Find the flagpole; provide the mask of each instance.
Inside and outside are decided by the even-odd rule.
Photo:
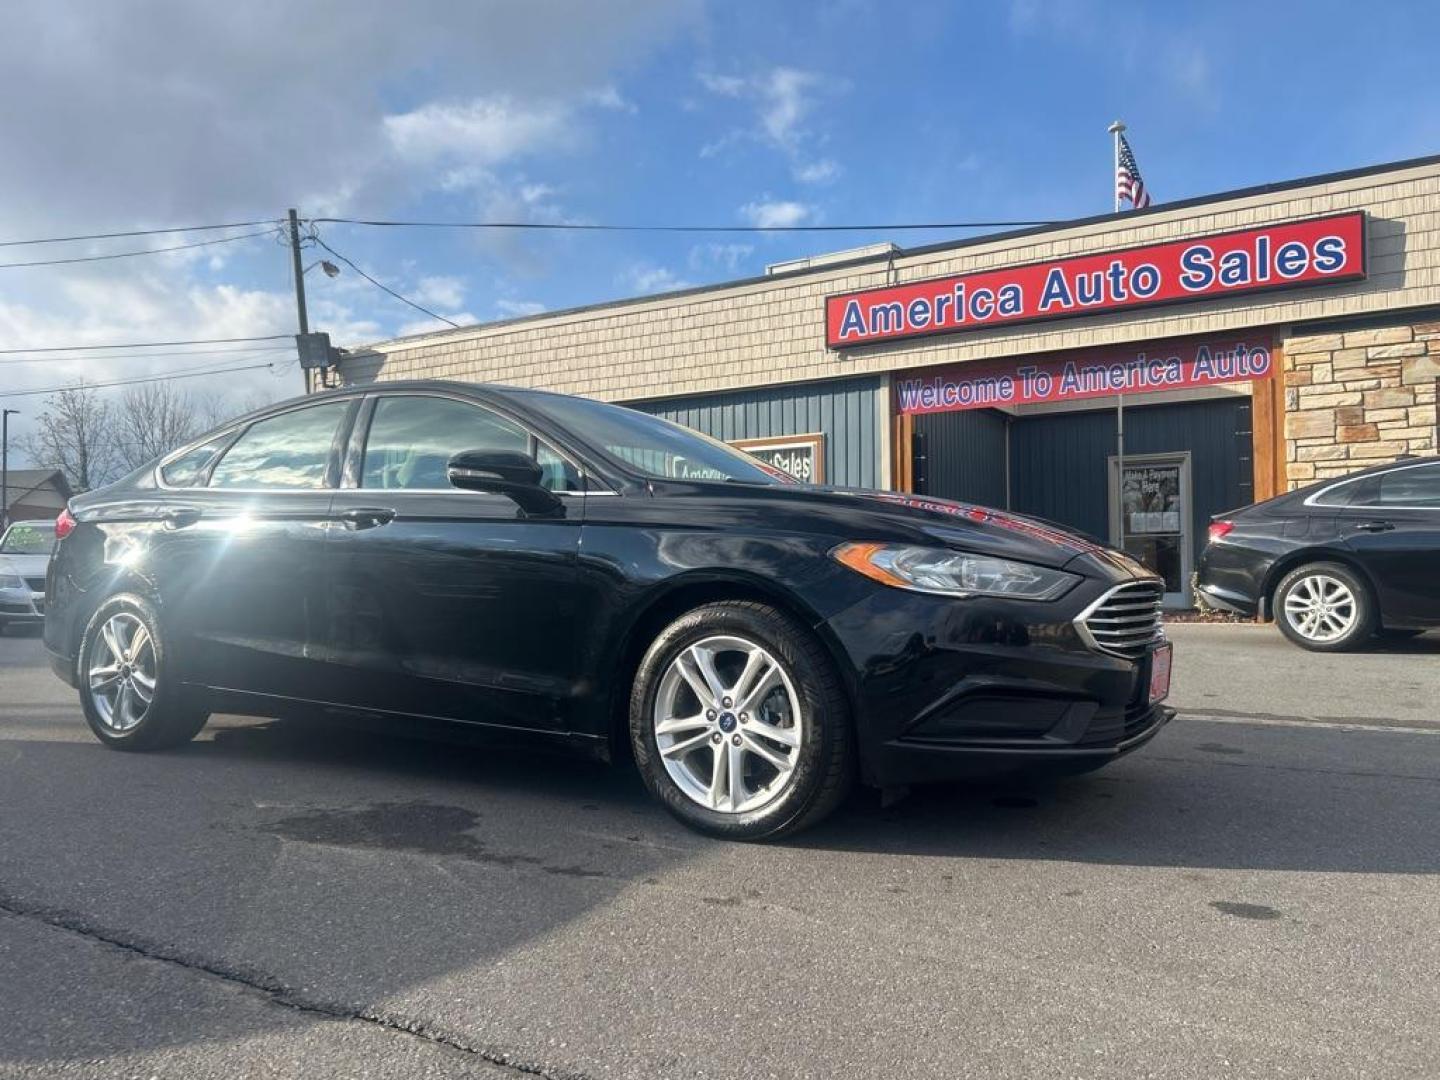
[[[1122,133],[1126,130],[1126,126],[1121,120],[1114,120],[1107,130],[1112,134],[1113,157],[1112,188],[1114,192],[1114,211],[1118,213],[1121,209],[1121,196],[1117,180],[1120,166],[1120,142]]]
[[[1124,481],[1125,459],[1124,418],[1124,392],[1117,393],[1116,422],[1116,482],[1118,513],[1118,547],[1124,551],[1126,526],[1125,517],[1125,496]],[[1120,139],[1127,126],[1117,118],[1107,129],[1112,134],[1113,156],[1112,186],[1114,193],[1114,212],[1121,212],[1121,196],[1118,180],[1121,156]]]

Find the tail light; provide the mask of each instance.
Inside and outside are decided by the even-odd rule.
[[[1226,520],[1218,520],[1210,523],[1208,527],[1208,540],[1213,543],[1222,539],[1234,530],[1235,526],[1234,522]]]
[[[55,534],[58,539],[63,539],[73,531],[78,523],[67,507],[57,517],[55,523]]]

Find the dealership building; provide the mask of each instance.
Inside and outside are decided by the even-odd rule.
[[[617,402],[670,418],[741,446],[810,481],[907,491],[1013,509],[1118,542],[1164,575],[1171,604],[1190,603],[1190,578],[1211,515],[1309,482],[1437,448],[1436,390],[1440,369],[1440,156],[1296,180],[1049,226],[911,248],[887,244],[774,265],[761,277],[381,342],[346,354],[339,369],[346,383],[442,377],[547,388]]]

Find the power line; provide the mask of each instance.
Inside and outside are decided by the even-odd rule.
[[[133,250],[106,254],[58,259],[0,263],[0,270],[14,268],[36,267],[104,261],[130,257],[151,255],[192,249],[238,241],[271,234],[274,230],[264,229],[236,235],[190,243],[157,248]]]
[[[319,217],[308,220],[315,224],[340,224],[380,227],[434,228],[555,231],[635,232],[654,233],[816,233],[839,232],[942,230],[1044,226],[1058,224],[1052,220],[997,221],[820,225],[669,225],[515,222],[472,222],[390,220]]]
[[[210,344],[225,344],[246,342],[292,340],[294,335],[288,334],[273,334],[273,335],[208,339],[196,339],[134,343],[98,344],[12,348],[0,349],[0,354],[46,353],[127,349],[161,348],[165,347]]]
[[[155,360],[189,356],[228,357],[242,359],[253,359],[262,355],[293,351],[292,346],[268,346],[260,348],[222,349],[208,350],[178,350],[160,353],[127,353],[51,355],[36,357],[16,357],[0,358],[0,366],[46,363],[60,363],[76,361]]]
[[[55,243],[60,243],[182,233],[222,230],[236,228],[247,228],[264,225],[280,225],[280,218],[230,223],[122,231],[61,237],[52,237],[18,240],[0,241],[0,247],[24,246]]]
[[[261,364],[212,368],[207,370],[191,370],[185,369],[160,375],[99,382],[88,382],[82,381],[59,386],[11,392],[0,393],[0,399],[45,395],[78,389],[101,389],[121,386],[206,376],[237,372],[275,368],[273,361]]]
[[[312,231],[310,237],[325,250],[346,264],[363,278],[393,297],[415,309],[431,317],[458,329],[462,325],[425,307],[390,288],[368,274],[348,258],[333,249]]]

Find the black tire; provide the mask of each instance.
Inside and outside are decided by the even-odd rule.
[[[735,840],[772,839],[799,831],[823,819],[838,806],[852,786],[855,769],[854,733],[847,698],[830,657],[808,629],[775,607],[756,602],[727,601],[704,605],[676,619],[655,639],[639,665],[631,694],[629,727],[634,758],[648,790],[681,822],[706,835]],[[687,795],[671,776],[661,758],[653,716],[664,675],[680,654],[702,640],[723,635],[743,638],[763,648],[780,664],[798,699],[800,715],[793,720],[803,731],[788,781],[773,800],[753,810],[734,813],[704,807]]]
[[[1353,649],[1370,639],[1378,625],[1376,606],[1369,585],[1355,572],[1343,564],[1331,562],[1313,562],[1294,568],[1285,575],[1276,587],[1272,609],[1277,624],[1286,637],[1307,650],[1321,652],[1340,652]],[[1336,606],[1336,615],[1350,615],[1349,627],[1329,638],[1306,633],[1304,619],[1293,613],[1287,605],[1298,605],[1315,592],[1317,582],[1336,582],[1349,592],[1350,602]]]
[[[88,725],[99,741],[109,748],[127,751],[148,751],[170,748],[190,741],[205,725],[208,715],[182,683],[173,667],[162,623],[153,605],[140,595],[126,593],[111,597],[99,606],[89,621],[82,637],[77,662],[77,673],[82,707]],[[109,646],[103,642],[103,628],[117,616],[138,621],[149,637],[154,688],[151,699],[136,723],[122,730],[107,720],[91,686],[90,673],[98,660],[102,663],[109,660]]]

